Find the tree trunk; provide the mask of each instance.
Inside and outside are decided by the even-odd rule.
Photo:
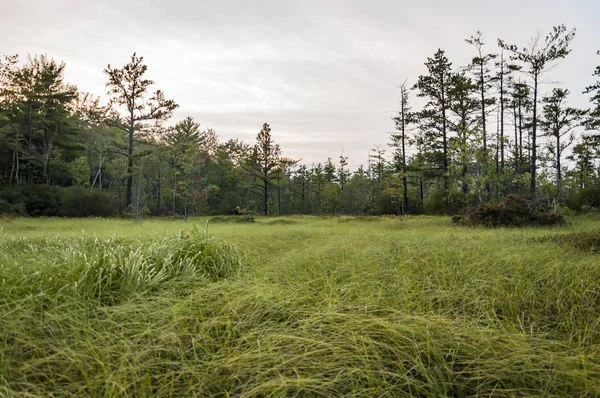
[[[448,211],[449,205],[448,175],[448,157],[447,134],[446,104],[445,92],[444,75],[442,71],[441,80],[441,95],[442,117],[443,151],[444,155],[443,164],[444,177],[443,175],[444,185],[445,201],[446,211]]]
[[[536,170],[537,152],[537,107],[538,85],[538,74],[534,74],[534,86],[533,109],[532,134],[531,157],[531,169],[530,188],[531,194],[534,198],[537,196],[536,187],[536,176],[537,168]]]
[[[33,129],[32,122],[32,105],[33,104],[29,103],[28,126],[27,154],[27,182],[30,186],[32,183],[32,144]]]
[[[561,171],[561,159],[560,140],[560,136],[559,132],[557,132],[556,137],[556,152],[557,174],[557,186],[558,192],[560,195],[562,190],[561,183],[562,178]]]
[[[133,175],[133,160],[134,138],[134,115],[132,110],[130,116],[129,134],[128,155],[127,180],[126,204],[126,208],[132,204],[132,197]]]
[[[263,198],[264,210],[264,215],[267,215],[268,213],[268,179],[266,178],[264,178],[263,183],[264,183],[263,188],[264,186],[264,194]]]

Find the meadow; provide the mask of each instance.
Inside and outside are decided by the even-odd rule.
[[[412,217],[403,219],[380,217],[326,217],[258,218],[255,223],[232,222],[230,218],[131,221],[116,219],[0,219],[0,397],[171,397],[175,396],[228,397],[330,396],[335,397],[600,396],[600,260],[598,249],[599,216],[572,217],[561,227],[490,229],[452,226],[447,217]]]

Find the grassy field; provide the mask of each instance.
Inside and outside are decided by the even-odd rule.
[[[330,218],[296,217],[281,219],[262,218],[251,224],[215,220],[206,224],[206,219],[133,221],[94,219],[0,219],[0,396],[14,397],[93,396],[98,397],[195,396],[240,397],[303,396],[389,397],[538,396],[600,396],[600,258],[593,246],[578,245],[580,234],[562,244],[560,239],[544,239],[553,235],[600,231],[598,217],[573,218],[563,227],[491,230],[453,226],[443,217],[413,217],[402,221],[392,218]]]

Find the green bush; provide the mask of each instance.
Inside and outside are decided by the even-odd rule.
[[[20,203],[13,204],[4,199],[0,198],[0,215],[19,216],[23,216],[27,215],[24,205]]]
[[[253,223],[257,220],[251,215],[247,214],[244,215],[238,216],[217,216],[211,217],[208,221],[211,223]]]
[[[560,224],[564,223],[564,218],[561,214],[556,214],[544,211],[538,211],[533,203],[514,195],[509,195],[501,202],[492,200],[484,203],[479,207],[471,210],[464,216],[454,216],[451,221],[457,225],[467,225],[492,227],[507,226],[517,227],[534,225],[545,226]]]
[[[600,231],[589,231],[585,232],[582,232],[566,234],[560,234],[547,237],[537,238],[536,241],[541,242],[550,242],[566,246],[570,246],[579,250],[595,252],[596,253],[600,252]]]
[[[114,215],[117,211],[117,206],[114,202],[114,198],[109,193],[98,191],[91,191],[77,187],[73,187],[64,189],[61,195],[60,206],[60,215],[66,217],[108,217]]]

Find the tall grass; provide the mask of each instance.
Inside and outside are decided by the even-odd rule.
[[[196,228],[176,234],[182,223],[150,221],[144,224],[111,224],[112,237],[104,238],[107,221],[99,220],[73,226],[62,220],[64,235],[49,237],[37,228],[22,232],[30,220],[17,220],[4,226],[5,237],[0,240],[0,315],[0,395],[20,397],[31,396],[349,396],[406,397],[519,396],[600,396],[600,260],[594,252],[555,243],[551,236],[597,229],[597,221],[580,219],[561,228],[491,230],[451,227],[445,219],[428,217],[403,220],[380,218],[368,223],[361,219],[322,219],[299,217],[278,226],[262,218],[253,224],[209,224],[212,239]],[[160,229],[165,237],[130,235],[130,229],[145,229],[150,236]],[[56,220],[42,220],[38,226],[54,231]],[[86,229],[86,237],[72,237],[82,226]]]

